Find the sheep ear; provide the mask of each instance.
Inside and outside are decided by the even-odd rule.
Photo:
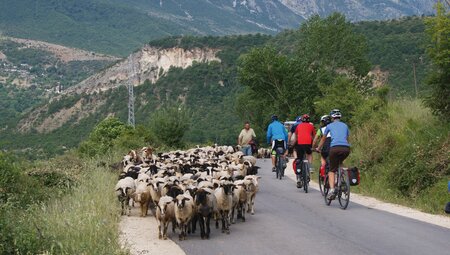
[[[258,180],[262,178],[261,176],[257,176],[256,179],[258,179]]]

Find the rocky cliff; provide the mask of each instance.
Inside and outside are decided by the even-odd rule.
[[[166,74],[171,67],[185,68],[190,66],[195,62],[200,62],[221,61],[216,57],[217,49],[205,49],[195,48],[191,49],[175,48],[161,49],[149,46],[145,46],[138,51],[132,54],[127,58],[117,63],[111,67],[90,77],[79,84],[65,91],[64,94],[77,93],[85,93],[89,94],[114,88],[131,82],[135,85],[142,84],[146,79],[152,83],[156,82],[160,77]]]

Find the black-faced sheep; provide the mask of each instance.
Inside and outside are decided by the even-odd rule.
[[[129,204],[130,202],[131,196],[135,191],[136,190],[135,183],[134,179],[130,177],[125,177],[124,179],[120,179],[116,185],[115,188],[116,194],[121,204],[122,209],[122,213],[120,214],[125,215],[126,213],[127,208],[128,210],[128,216],[130,216],[131,212],[131,208]]]

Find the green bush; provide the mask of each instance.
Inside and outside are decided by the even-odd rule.
[[[89,139],[81,143],[78,150],[81,154],[87,156],[91,157],[97,155],[103,155],[109,152],[113,149],[114,141],[127,132],[129,132],[132,128],[119,120],[118,118],[112,117],[108,117],[98,124],[93,130],[89,136]]]
[[[184,141],[183,139],[184,135],[190,126],[190,119],[191,119],[189,111],[188,111],[180,106],[171,106],[169,105],[155,112],[150,123],[151,131],[159,144],[164,145],[170,148],[179,148],[184,147]]]

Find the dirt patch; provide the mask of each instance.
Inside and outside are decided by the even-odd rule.
[[[7,59],[6,55],[2,52],[0,50],[0,60],[6,60]]]
[[[100,60],[113,61],[118,60],[121,58],[91,52],[79,49],[71,48],[63,46],[45,42],[26,39],[12,38],[8,37],[9,40],[19,43],[24,44],[23,48],[31,48],[43,50],[53,53],[57,58],[64,62],[77,61],[86,61],[93,60],[102,61]]]
[[[157,222],[155,218],[151,213],[146,217],[139,217],[138,203],[131,211],[131,216],[122,216],[119,228],[120,228],[120,240],[122,247],[129,250],[132,255],[164,255],[168,254],[173,255],[185,255],[184,251],[176,244],[171,240],[159,240],[157,234]],[[168,233],[172,233],[170,229]]]

